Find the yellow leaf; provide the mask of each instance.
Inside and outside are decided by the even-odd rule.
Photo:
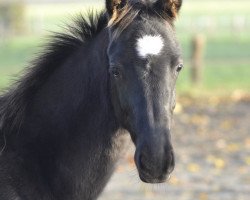
[[[176,177],[174,176],[170,178],[172,179],[169,180],[169,184],[174,185],[176,186],[181,184],[180,180]]]
[[[250,156],[248,157],[246,157],[245,160],[246,164],[249,165],[250,165]]]
[[[209,118],[205,115],[194,115],[190,118],[190,122],[195,125],[202,126],[206,126],[209,122]]]
[[[232,152],[236,152],[240,150],[240,145],[235,143],[230,143],[232,144],[229,144],[226,148],[227,151]]]
[[[200,171],[200,166],[198,164],[192,163],[188,165],[188,170],[191,172],[196,172]]]
[[[223,121],[220,125],[220,127],[224,130],[230,130],[233,126],[233,122],[230,120],[227,120]]]
[[[214,165],[214,167],[218,169],[222,169],[225,168],[226,164],[224,160],[221,158],[216,157],[211,155],[210,154],[207,158],[207,161],[213,165]]]
[[[214,160],[214,164],[217,169],[221,169],[225,168],[225,161],[223,159],[217,158]]]
[[[199,195],[199,199],[202,200],[208,200],[208,194],[204,193],[202,193]]]

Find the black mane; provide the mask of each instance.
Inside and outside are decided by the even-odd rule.
[[[7,132],[14,130],[18,131],[18,127],[19,127],[26,108],[29,103],[30,96],[43,84],[51,73],[56,69],[61,66],[62,63],[80,47],[89,41],[93,38],[102,30],[107,26],[108,20],[105,12],[96,13],[92,11],[87,14],[86,17],[82,15],[79,16],[72,25],[66,27],[67,33],[58,33],[54,34],[41,55],[31,63],[31,67],[25,70],[23,77],[15,83],[16,87],[12,87],[4,94],[0,98],[0,134],[1,130],[5,130],[4,136]],[[0,141],[3,140],[2,135]],[[3,142],[0,142],[1,146]]]

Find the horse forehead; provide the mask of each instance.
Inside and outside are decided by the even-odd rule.
[[[137,37],[136,44],[136,50],[140,58],[145,58],[148,56],[153,55],[155,56],[160,55],[161,51],[163,50],[164,44],[164,40],[161,35],[144,35],[138,38]]]

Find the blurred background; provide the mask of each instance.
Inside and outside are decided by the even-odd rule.
[[[133,162],[133,145],[130,145],[129,151],[119,163],[115,174],[100,199],[105,200],[120,200],[127,199],[140,200],[144,199],[155,200],[167,199],[190,200],[248,200],[250,196],[250,0],[185,0],[179,17],[176,22],[176,32],[183,49],[185,68],[180,75],[177,86],[178,100],[173,127],[173,138],[176,154],[176,168],[170,180],[166,184],[147,185],[140,182]],[[63,31],[63,27],[82,11],[83,15],[89,7],[101,10],[104,6],[104,0],[0,0],[0,93],[4,91],[36,55],[42,45],[47,42],[48,38],[54,31]]]

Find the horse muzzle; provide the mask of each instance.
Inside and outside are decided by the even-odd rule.
[[[153,144],[155,145],[149,144],[144,144],[137,148],[135,155],[135,161],[139,174],[140,179],[144,182],[147,183],[161,183],[166,182],[169,178],[171,173],[173,172],[175,164],[174,152],[173,151],[172,146],[167,145],[163,147],[162,148],[160,143],[159,145]]]

